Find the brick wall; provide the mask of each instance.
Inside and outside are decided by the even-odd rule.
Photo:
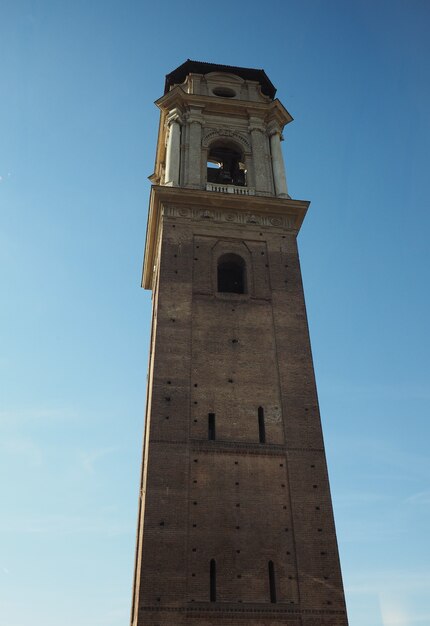
[[[160,248],[159,288],[155,295],[153,341],[147,414],[142,517],[143,541],[138,544],[136,599],[139,626],[238,624],[305,626],[345,626],[347,622],[316,391],[295,234],[278,228],[165,217]],[[217,294],[217,259],[228,252],[242,256],[246,264],[247,294]],[[216,602],[210,602],[210,560],[216,560]],[[271,602],[268,562],[273,564],[277,603]],[[208,440],[208,414],[214,414],[216,439]],[[265,443],[260,443],[259,409],[264,418]]]

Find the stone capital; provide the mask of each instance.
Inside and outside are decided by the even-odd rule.
[[[201,116],[198,116],[193,114],[189,114],[186,119],[186,121],[190,124],[198,124],[201,126],[203,126],[203,120]]]
[[[202,109],[200,108],[196,108],[192,107],[186,115],[185,117],[186,121],[190,124],[195,123],[200,124],[202,127],[204,122],[203,118]]]
[[[282,131],[280,126],[278,122],[277,122],[273,120],[268,124],[267,128],[268,134],[270,137],[274,135],[279,135],[280,140],[282,140]]]
[[[171,126],[171,124],[175,122],[181,125],[183,124],[183,117],[181,111],[177,108],[175,108],[170,111],[166,117],[166,124],[167,126]]]
[[[264,133],[266,129],[264,122],[261,118],[253,116],[249,116],[249,123],[248,128],[251,133],[254,131],[258,131]]]

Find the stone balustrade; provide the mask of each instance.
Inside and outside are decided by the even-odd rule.
[[[242,186],[238,186],[227,184],[212,183],[208,182],[206,185],[206,191],[212,191],[220,193],[227,193],[239,195],[255,195],[255,189],[247,187]]]

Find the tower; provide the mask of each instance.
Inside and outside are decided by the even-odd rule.
[[[281,148],[282,130],[293,118],[275,96],[275,89],[264,71],[188,61],[166,76],[165,93],[156,103],[160,110],[160,125],[150,201],[142,286],[153,291],[153,312],[132,617],[132,626],[228,626],[347,626],[347,621],[296,240],[309,203],[289,198]]]

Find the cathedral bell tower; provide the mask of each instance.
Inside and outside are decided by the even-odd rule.
[[[153,291],[152,327],[132,616],[132,626],[278,626],[347,626],[346,613],[296,240],[309,203],[289,197],[281,148],[282,130],[293,118],[275,96],[275,89],[263,70],[225,66],[189,60],[166,76],[165,93],[156,103],[160,110],[160,125],[150,200],[142,286]]]

